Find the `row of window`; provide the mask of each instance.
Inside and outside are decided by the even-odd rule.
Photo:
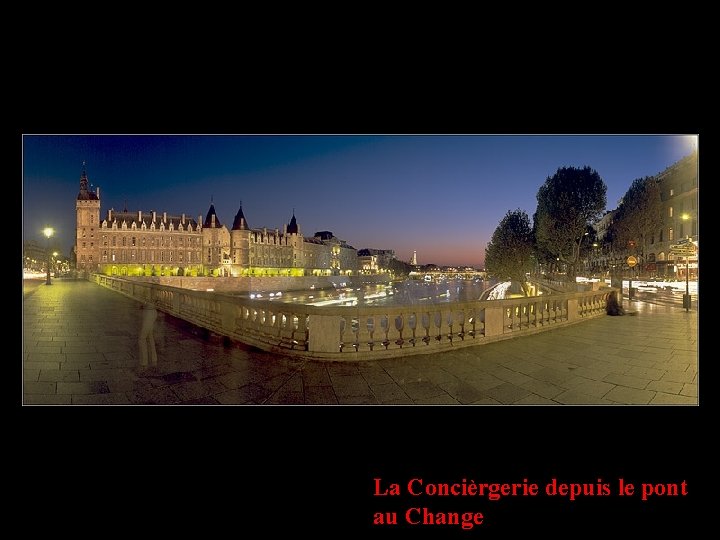
[[[129,252],[122,250],[117,254],[114,249],[108,254],[108,250],[104,250],[100,259],[104,262],[112,261],[129,262],[160,262],[172,262],[176,261],[181,262],[185,261],[190,262],[200,262],[200,252],[195,252],[187,251],[185,259],[184,252],[166,251],[150,251],[140,250],[137,254],[135,250]]]
[[[677,190],[678,195],[693,190],[697,185],[697,177],[691,178],[691,180],[681,183],[679,187],[679,191],[674,188],[669,188],[668,195],[670,197],[675,196]]]
[[[677,238],[681,239],[691,235],[693,237],[697,235],[697,221],[693,220],[688,228],[682,221],[679,225],[679,233]],[[674,227],[669,227],[667,230],[667,241],[672,241],[676,240]],[[664,229],[660,229],[657,241],[661,242],[665,241],[664,234]],[[656,240],[653,235],[650,240],[650,245],[654,244]]]
[[[200,238],[188,238],[182,237],[178,238],[168,237],[153,237],[150,238],[149,246],[153,247],[157,246],[162,247],[194,247],[198,248],[200,245]],[[130,237],[122,236],[119,243],[124,247],[129,246],[134,247],[138,245],[147,246],[148,244],[146,236],[139,238],[134,236]],[[118,236],[112,236],[110,240],[110,245],[114,246],[118,246]],[[108,235],[103,235],[103,246],[108,246]]]
[[[266,257],[250,257],[250,266],[286,267],[292,264],[292,260],[284,258]],[[237,264],[237,260],[233,258],[233,262]]]
[[[159,227],[156,227],[154,221],[148,228],[144,221],[139,228],[135,221],[128,227],[126,222],[123,222],[119,227],[115,220],[111,225],[107,225],[107,221],[103,221],[100,227],[104,229],[123,230],[129,229],[132,230],[136,230],[136,229],[153,231],[157,230],[162,231],[166,231],[190,232],[201,233],[201,228],[199,225],[193,230],[192,225],[188,223],[187,230],[181,223],[176,229],[173,223],[171,222],[167,229],[162,221]],[[93,221],[91,215],[91,224]]]
[[[681,214],[686,211],[691,212],[695,211],[696,207],[696,198],[690,198],[683,201],[679,201],[679,208],[678,210]],[[668,206],[668,217],[673,218],[675,213],[673,206]],[[689,201],[689,204],[686,202]]]
[[[268,235],[266,236],[261,234],[253,233],[250,237],[251,242],[257,244],[280,245],[291,245],[288,241],[288,237],[286,236],[279,237],[274,235]]]

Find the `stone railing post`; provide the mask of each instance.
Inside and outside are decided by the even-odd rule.
[[[568,301],[568,305],[567,310],[568,308],[567,316],[568,322],[572,322],[577,320],[581,318],[579,311],[579,303],[577,298],[569,298]]]
[[[220,316],[222,328],[226,335],[235,335],[236,306],[228,302],[220,302],[219,304]],[[179,304],[179,297],[178,299]]]
[[[489,306],[485,308],[485,337],[492,337],[501,335],[503,332],[503,324],[505,308],[501,306]]]
[[[341,317],[334,315],[319,315],[314,313],[309,316],[308,341],[308,352],[339,353],[340,337],[340,329]]]

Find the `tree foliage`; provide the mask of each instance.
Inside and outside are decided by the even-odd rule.
[[[548,177],[537,193],[538,204],[535,219],[536,240],[539,250],[557,258],[568,266],[567,279],[574,282],[581,253],[584,247],[582,242],[588,242],[587,236],[588,228],[600,218],[605,208],[607,187],[598,173],[586,165],[582,168],[568,167],[560,167],[552,177]]]
[[[526,273],[531,271],[533,264],[532,257],[534,250],[534,243],[528,215],[523,211],[519,209],[513,211],[509,211],[495,230],[492,237],[485,250],[485,267],[490,275],[500,280],[509,280],[518,282],[522,287],[524,294],[528,295],[526,283]]]
[[[544,245],[537,242],[537,229],[538,217],[537,212],[533,215],[533,226],[532,233],[534,241],[534,256],[539,266],[550,270],[555,267],[556,260],[556,256],[547,249]]]
[[[414,266],[404,261],[395,258],[391,258],[388,262],[388,268],[391,272],[397,276],[406,276],[410,274],[410,272],[414,270]]]
[[[660,185],[654,177],[646,177],[634,180],[622,200],[613,219],[610,231],[613,243],[617,251],[644,256],[644,247],[649,239],[659,231],[663,223],[663,210]]]

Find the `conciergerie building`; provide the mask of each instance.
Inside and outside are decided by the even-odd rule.
[[[80,189],[76,201],[76,269],[86,275],[98,272],[108,275],[145,276],[175,275],[186,276],[293,276],[316,275],[352,275],[358,272],[357,250],[328,231],[317,232],[311,237],[303,236],[293,211],[292,220],[281,229],[251,228],[244,215],[241,202],[230,229],[221,222],[212,203],[204,220],[199,216],[195,220],[188,214],[170,215],[166,212],[115,210],[109,209],[105,218],[101,219],[100,187],[90,191],[86,168],[83,164],[80,180]]]

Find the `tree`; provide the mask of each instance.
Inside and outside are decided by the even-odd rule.
[[[582,168],[566,167],[559,168],[553,177],[548,177],[537,193],[536,231],[538,248],[549,253],[568,266],[567,280],[575,281],[583,243],[588,241],[587,237],[588,227],[594,224],[601,216],[605,208],[607,187],[598,173],[586,165]]]
[[[658,181],[651,176],[634,180],[622,200],[614,217],[611,229],[615,245],[621,247],[626,253],[637,254],[644,258],[644,249],[649,239],[653,237],[662,226],[663,222],[661,192]]]
[[[538,266],[537,270],[542,273],[545,278],[546,273],[554,272],[552,270],[557,268],[556,256],[552,253],[548,251],[546,247],[535,241],[534,246],[534,255]],[[538,217],[537,212],[533,216],[533,225],[532,234],[534,239],[537,239],[537,229]]]
[[[395,258],[391,258],[388,262],[388,269],[397,277],[410,275],[408,274],[415,269],[413,265]]]
[[[524,295],[528,296],[527,282],[526,274],[532,270],[533,262],[534,242],[528,214],[518,208],[514,211],[509,211],[495,230],[492,237],[485,250],[485,267],[490,275],[500,280],[509,280],[517,282],[521,285]]]

